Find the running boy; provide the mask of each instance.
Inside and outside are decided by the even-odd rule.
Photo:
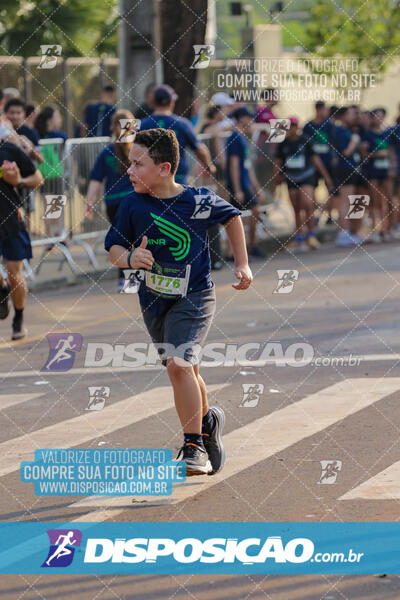
[[[179,145],[174,131],[159,128],[138,132],[129,154],[130,165],[128,173],[135,192],[123,199],[113,224],[106,236],[105,247],[113,264],[124,269],[140,269],[144,278],[139,289],[139,299],[145,324],[154,343],[165,346],[159,352],[172,384],[176,409],[184,432],[184,442],[178,457],[182,452],[188,475],[214,474],[222,468],[225,458],[221,435],[224,423],[224,414],[221,408],[208,407],[206,386],[199,372],[198,349],[206,338],[215,310],[215,287],[211,279],[207,229],[213,223],[223,223],[232,246],[235,260],[235,275],[239,281],[231,285],[238,290],[247,289],[253,280],[248,263],[244,233],[239,210],[206,188],[193,188],[176,183],[174,177],[179,161]]]

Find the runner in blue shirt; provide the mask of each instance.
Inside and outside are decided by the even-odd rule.
[[[317,101],[315,104],[315,114],[314,118],[305,124],[303,128],[303,134],[311,143],[312,152],[319,156],[331,178],[333,178],[333,171],[332,166],[333,152],[332,141],[334,128],[334,124],[329,118],[329,108],[324,101]],[[333,197],[332,190],[328,190],[328,199],[323,209],[328,212],[328,223],[332,223],[331,214],[333,206]],[[323,178],[317,170],[315,180],[315,187],[316,189]],[[315,192],[314,194],[314,202],[315,200]]]
[[[92,103],[87,106],[83,120],[84,124],[82,128],[82,137],[93,137],[110,136],[111,132],[111,119],[116,110],[115,103],[115,90],[113,86],[109,85],[103,88],[100,102]]]
[[[253,280],[248,263],[243,226],[240,217],[240,211],[208,189],[188,187],[177,183],[174,178],[179,161],[179,146],[175,133],[162,129],[151,129],[137,134],[129,156],[131,163],[128,172],[135,191],[122,202],[114,223],[106,236],[105,247],[109,253],[111,262],[120,268],[137,270],[140,281],[139,298],[144,321],[153,342],[159,345],[158,350],[173,386],[175,403],[184,433],[184,443],[181,450],[187,469],[187,475],[215,474],[223,467],[225,456],[221,435],[224,422],[224,414],[221,408],[208,407],[206,386],[199,372],[199,351],[210,328],[215,310],[215,287],[211,279],[207,229],[213,223],[223,223],[235,254],[235,275],[239,282],[231,285],[237,290],[247,289]]]
[[[154,113],[141,121],[140,130],[146,130],[156,128],[163,128],[169,130],[173,130],[176,135],[179,144],[180,160],[175,178],[177,183],[186,184],[188,176],[189,170],[185,154],[185,148],[188,147],[192,149],[194,153],[200,161],[211,174],[215,174],[216,169],[212,162],[208,148],[198,139],[189,120],[173,113],[177,96],[174,90],[169,85],[162,85],[155,89],[153,95]]]
[[[86,201],[86,208],[85,217],[91,219],[93,216],[93,208],[101,191],[103,180],[105,185],[104,192],[104,198],[107,216],[112,224],[122,200],[133,192],[132,184],[127,173],[129,165],[128,157],[132,142],[118,142],[121,131],[120,119],[134,119],[131,112],[123,109],[116,112],[113,116],[111,125],[114,141],[103,149],[98,156],[90,174],[90,178]],[[124,277],[122,269],[120,269],[118,289],[121,291],[124,284]]]
[[[391,176],[394,175],[396,162],[393,148],[389,146],[392,136],[392,128],[387,127],[384,122],[386,111],[383,107],[371,111],[371,124],[370,129],[366,131],[365,140],[367,145],[369,168],[370,193],[372,205],[372,209],[371,213],[375,218],[375,210],[378,214],[378,224],[373,218],[373,231],[371,235],[372,241],[394,241],[394,237],[391,232],[391,220],[394,226],[394,214],[393,207],[391,203],[391,191],[392,185]],[[379,226],[380,232],[377,229]]]
[[[243,211],[249,209],[253,212],[249,218],[249,254],[254,257],[265,258],[265,255],[257,245],[256,234],[256,225],[260,218],[259,203],[266,197],[258,181],[252,165],[250,142],[253,132],[252,125],[254,121],[254,114],[246,107],[240,107],[231,114],[238,124],[226,142],[226,166],[227,187],[230,194],[230,202]],[[233,260],[229,255],[226,260]]]
[[[328,190],[332,185],[330,176],[319,155],[313,151],[312,140],[299,131],[299,123],[297,118],[291,117],[289,129],[284,140],[278,144],[274,169],[274,181],[273,190],[275,190],[277,183],[283,179],[286,183],[295,218],[295,227],[294,238],[287,247],[294,253],[301,253],[317,249],[320,245],[314,230],[314,213],[315,209],[314,198],[315,180],[318,174],[324,178]],[[306,227],[308,231],[306,235],[303,234]]]
[[[350,209],[349,196],[356,194],[356,187],[359,183],[361,174],[361,159],[362,141],[361,136],[353,130],[357,123],[356,112],[353,105],[350,107],[345,107],[340,111],[341,124],[335,128],[333,138],[333,143],[335,150],[335,174],[334,183],[335,191],[338,196],[338,207],[339,217],[338,219],[339,231],[336,241],[336,246],[354,246],[362,243],[362,238],[356,234],[352,234],[349,229],[349,223],[352,219],[345,219]]]

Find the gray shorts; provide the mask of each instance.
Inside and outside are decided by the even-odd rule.
[[[204,341],[210,328],[215,311],[216,303],[215,284],[212,287],[201,291],[188,293],[186,297],[179,298],[163,316],[154,316],[148,311],[142,311],[145,324],[154,344],[168,344],[172,347],[157,349],[162,360],[162,364],[166,366],[168,356],[176,356],[185,360],[194,365],[199,362],[198,352]]]

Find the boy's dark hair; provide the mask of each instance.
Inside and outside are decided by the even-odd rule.
[[[4,109],[4,113],[8,111],[10,107],[15,106],[17,106],[22,107],[26,112],[26,105],[21,99],[17,98],[12,98],[6,102]]]
[[[174,131],[161,128],[153,129],[140,131],[135,135],[134,143],[146,147],[149,155],[156,164],[159,164],[163,162],[169,162],[171,165],[171,174],[175,175],[179,162],[179,145]]]
[[[326,105],[326,103],[324,101],[320,100],[315,103],[315,109],[318,110],[319,110],[325,107]]]
[[[115,90],[114,86],[110,85],[107,85],[102,88],[102,90],[103,92],[108,93],[114,93],[115,91]]]

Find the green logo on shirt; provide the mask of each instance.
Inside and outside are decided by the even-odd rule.
[[[150,213],[153,218],[156,225],[160,232],[175,241],[178,245],[168,248],[176,261],[185,259],[190,249],[191,238],[187,230],[180,227],[158,215]]]

